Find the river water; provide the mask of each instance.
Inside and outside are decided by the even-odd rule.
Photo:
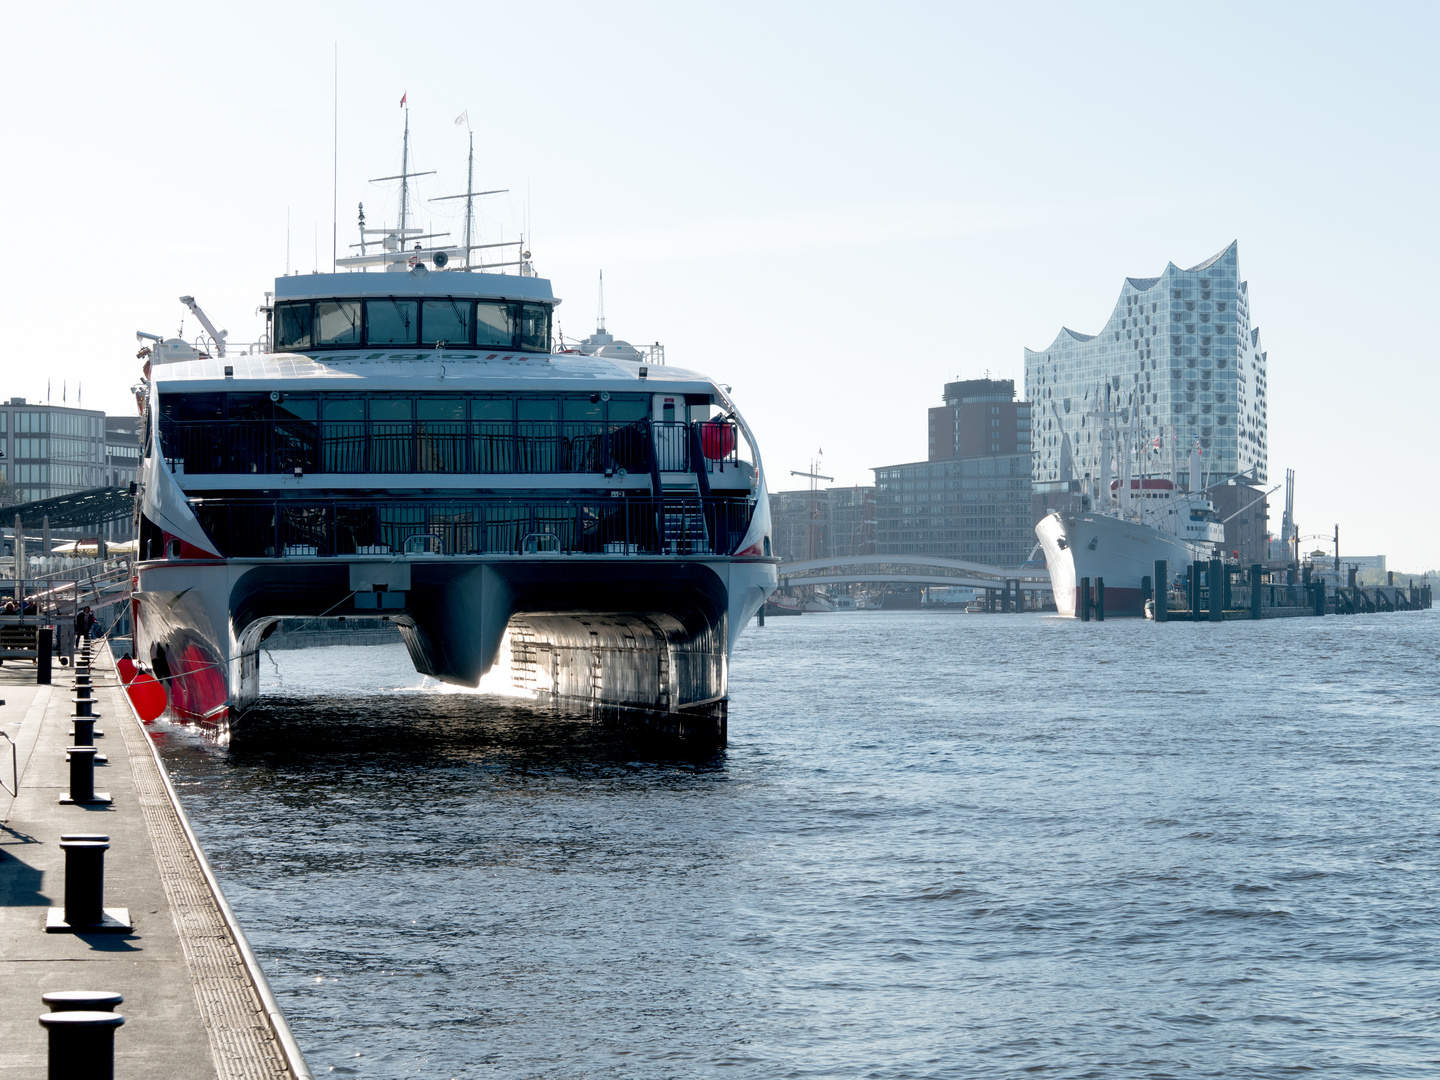
[[[263,657],[268,699],[224,745],[162,724],[155,731],[187,809],[317,1077],[1284,1077],[1432,1076],[1440,1065],[1440,684],[1436,661],[1440,612],[1208,624],[1084,623],[1045,617],[859,612],[781,619],[747,630],[732,660],[729,748],[704,756],[498,698],[426,686],[399,646],[325,648]]]

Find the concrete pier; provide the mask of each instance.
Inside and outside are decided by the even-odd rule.
[[[115,676],[112,659],[102,646],[92,659],[93,703],[106,737],[99,741],[110,763],[96,767],[96,785],[111,794],[111,804],[62,805],[70,780],[66,756],[75,706],[73,669],[56,669],[54,685],[37,685],[35,665],[23,663],[0,666],[0,726],[15,743],[18,798],[0,790],[0,1044],[0,1080],[44,1077],[47,1073],[47,1033],[37,1020],[49,1010],[41,995],[64,991],[109,991],[123,995],[124,1024],[113,1036],[116,1078],[215,1078],[219,1080],[309,1080],[310,1074],[186,821],[143,726],[130,710]],[[128,933],[45,933],[48,909],[65,903],[65,867],[61,834],[108,835],[103,882],[105,907],[127,908],[134,929]],[[0,739],[0,778],[11,785],[10,743]]]

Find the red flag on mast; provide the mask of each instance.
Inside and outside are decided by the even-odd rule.
[[[400,107],[405,107],[408,96],[408,92],[404,92],[400,101]]]

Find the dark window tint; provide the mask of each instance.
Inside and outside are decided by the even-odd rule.
[[[452,299],[423,301],[422,326],[424,344],[444,344],[464,345],[469,343],[471,315],[474,306],[468,301],[459,301]]]
[[[412,418],[411,407],[412,403],[410,398],[377,398],[370,398],[370,420],[375,421],[395,422],[400,421],[408,421]]]
[[[593,404],[588,397],[568,398],[563,400],[563,419],[567,421],[581,421],[599,423],[603,420],[604,412],[604,403],[598,400],[598,393]]]
[[[328,421],[341,422],[353,422],[364,421],[364,400],[360,398],[327,398],[324,403],[323,418]]]
[[[276,304],[275,313],[275,351],[280,352],[310,348],[312,344],[313,315],[312,306],[309,302]]]
[[[513,328],[513,305],[501,303],[482,301],[476,304],[476,345],[503,348],[513,348],[514,333]]]
[[[559,407],[557,401],[550,399],[520,398],[518,405],[518,419],[522,421],[555,421],[559,419]]]
[[[492,422],[507,422],[512,420],[514,416],[514,400],[507,398],[475,398],[471,404],[471,416],[473,420]]]
[[[224,394],[190,394],[178,395],[168,394],[161,397],[161,414],[174,421],[202,421],[221,420],[224,415]]]
[[[442,421],[463,421],[465,417],[465,400],[460,398],[438,398],[425,396],[417,400],[417,417],[421,420]]]
[[[519,347],[528,350],[549,351],[550,311],[548,305],[523,304],[522,309]]]
[[[367,343],[371,345],[415,345],[418,339],[417,302],[412,300],[387,300],[366,300],[365,307]]]
[[[317,418],[319,401],[315,398],[297,395],[283,394],[280,402],[274,404],[276,419],[295,419],[314,422]]]
[[[629,423],[645,419],[648,415],[650,406],[650,397],[638,395],[614,395],[608,403],[608,418],[611,423]]]
[[[314,342],[316,346],[359,344],[361,340],[361,316],[359,301],[322,301],[315,304]]]

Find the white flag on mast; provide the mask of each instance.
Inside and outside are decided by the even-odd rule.
[[[458,126],[464,124],[468,124],[468,109],[463,113],[456,117],[454,123]]]

